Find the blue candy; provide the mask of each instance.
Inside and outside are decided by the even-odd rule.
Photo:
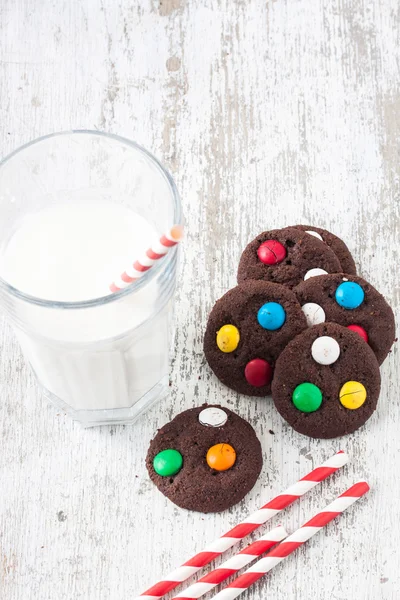
[[[259,310],[257,316],[258,322],[264,329],[272,331],[279,329],[284,324],[286,319],[286,315],[285,311],[281,305],[274,302],[270,302],[263,305]]]
[[[340,284],[336,290],[335,297],[337,303],[344,308],[350,310],[354,309],[360,306],[364,300],[364,296],[365,296],[363,288],[357,283],[349,281],[347,281]]]

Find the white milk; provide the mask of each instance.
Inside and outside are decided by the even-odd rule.
[[[168,350],[171,301],[167,292],[165,303],[159,299],[160,283],[154,280],[132,295],[114,302],[78,310],[53,309],[16,301],[13,310],[22,325],[15,330],[25,355],[48,396],[78,411],[131,407],[164,382],[168,372]],[[108,285],[149,246],[156,236],[153,226],[142,217],[124,206],[104,200],[98,202],[60,203],[26,216],[2,247],[0,258],[0,276],[11,285],[25,293],[45,300],[71,302],[95,299],[109,294]]]
[[[69,302],[88,300],[104,296],[109,293],[108,285],[149,246],[156,234],[151,224],[142,217],[124,206],[103,200],[95,203],[63,203],[54,205],[25,217],[4,247],[0,259],[0,274],[7,282],[25,293],[42,299]]]

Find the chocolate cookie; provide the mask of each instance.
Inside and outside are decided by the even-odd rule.
[[[380,365],[384,361],[395,339],[395,324],[393,311],[384,298],[373,286],[363,279],[354,275],[332,274],[307,280],[295,288],[295,292],[308,320],[308,324],[312,325],[326,321],[333,322],[350,328],[358,333],[370,346],[374,352]]]
[[[146,460],[146,464],[151,480],[165,496],[181,508],[206,513],[223,511],[239,502],[253,487],[263,466],[261,446],[251,425],[246,421],[226,408],[218,405],[210,406],[205,405],[201,407],[187,410],[176,416],[172,421],[161,428],[150,444]]]
[[[339,237],[324,229],[317,227],[306,225],[295,225],[294,227],[317,237],[331,247],[341,264],[341,272],[352,274],[356,274],[356,266],[353,258],[346,244]]]
[[[273,400],[278,411],[285,420],[298,432],[314,438],[332,438],[352,433],[365,423],[375,410],[380,390],[380,375],[378,362],[370,347],[355,333],[346,328],[334,323],[322,323],[306,330],[289,343],[277,361],[272,386]]]
[[[279,355],[290,340],[307,327],[306,319],[293,292],[281,285],[268,282],[250,280],[229,291],[217,301],[209,316],[204,339],[204,350],[208,363],[215,374],[224,384],[240,393],[253,396],[265,396],[269,394],[274,364]]]
[[[251,242],[250,242],[242,254],[239,265],[237,278],[239,283],[248,280],[263,280],[283,284],[290,288],[294,287],[304,280],[317,275],[340,272],[341,268],[339,260],[331,248],[321,240],[298,229],[291,227],[261,233]]]

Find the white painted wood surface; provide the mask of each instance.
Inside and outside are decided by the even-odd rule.
[[[171,395],[135,425],[85,430],[42,401],[6,323],[1,323],[0,354],[0,597],[9,600],[122,600],[131,598],[253,509],[342,446],[354,456],[351,466],[296,506],[281,519],[291,530],[355,480],[366,476],[373,486],[371,495],[245,595],[245,599],[398,600],[400,596],[400,476],[400,430],[398,352],[396,348],[382,367],[383,387],[378,410],[365,428],[344,440],[311,441],[286,427],[269,401],[238,397],[211,377],[202,354],[202,333],[211,304],[235,282],[235,271],[242,247],[260,230],[305,221],[332,229],[347,241],[363,274],[384,293],[400,317],[399,265],[400,261],[399,136],[400,126],[399,41],[399,0],[116,0],[0,0],[0,137],[3,156],[19,145],[45,133],[70,128],[95,128],[128,136],[153,151],[172,170],[182,195],[188,230],[177,300],[178,336],[171,374]],[[265,465],[256,487],[241,504],[220,515],[203,516],[178,509],[157,492],[146,475],[144,460],[147,445],[157,428],[181,410],[206,401],[219,401],[251,420],[263,443]]]

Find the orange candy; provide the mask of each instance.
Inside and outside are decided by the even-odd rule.
[[[219,471],[225,471],[231,468],[235,464],[236,458],[236,452],[234,448],[228,444],[220,443],[213,446],[208,450],[206,458],[208,466],[213,469]]]

